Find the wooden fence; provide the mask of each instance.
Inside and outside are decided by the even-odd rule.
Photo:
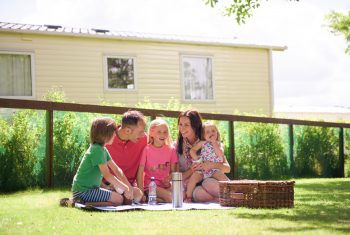
[[[152,120],[158,117],[168,117],[177,118],[180,112],[178,111],[173,111],[135,108],[125,107],[119,107],[95,105],[68,103],[64,103],[30,100],[8,99],[0,99],[0,108],[29,109],[42,110],[46,110],[47,149],[48,167],[49,171],[48,186],[51,187],[53,180],[53,111],[60,111],[83,112],[110,114],[122,114],[131,109],[141,111],[145,116],[149,116]],[[212,120],[227,121],[229,124],[229,137],[228,142],[229,156],[231,168],[234,169],[235,163],[235,148],[234,135],[235,137],[234,122],[238,121],[245,122],[267,123],[274,124],[286,124],[289,128],[289,152],[291,163],[295,162],[294,161],[293,151],[294,147],[294,136],[293,125],[303,125],[319,127],[326,127],[339,128],[339,163],[340,161],[337,177],[344,177],[344,128],[350,128],[350,123],[323,122],[319,121],[310,121],[291,119],[272,118],[266,117],[247,116],[235,115],[220,114],[200,113],[204,119]],[[234,172],[231,172],[233,177]]]

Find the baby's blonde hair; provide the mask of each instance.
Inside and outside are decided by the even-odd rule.
[[[221,141],[220,133],[216,125],[212,122],[205,122],[204,124],[203,122],[202,129],[202,137],[204,141],[205,139],[205,128],[208,127],[212,126],[215,127],[216,130],[218,134],[217,135],[217,141]]]
[[[151,121],[148,132],[148,144],[153,144],[154,140],[153,135],[152,137],[152,132],[155,131],[156,127],[163,125],[165,125],[167,128],[168,132],[168,136],[165,141],[165,144],[169,146],[172,144],[172,139],[170,135],[170,129],[168,124],[165,120],[158,118],[160,119],[156,119],[152,121]]]

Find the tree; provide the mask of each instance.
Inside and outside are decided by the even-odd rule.
[[[224,16],[231,16],[235,17],[236,22],[240,25],[242,23],[244,24],[246,19],[252,16],[252,12],[256,9],[260,7],[261,0],[229,0],[227,4],[224,5]],[[330,24],[328,26],[334,34],[339,35],[337,34],[344,35],[348,43],[348,45],[345,51],[346,53],[350,53],[350,11],[348,11],[348,15],[333,11],[325,17]],[[206,4],[211,6],[213,8],[218,4],[219,0],[204,0]],[[300,1],[298,0],[288,0],[291,1]]]
[[[224,6],[224,15],[227,16],[234,16],[238,24],[245,23],[246,18],[248,18],[252,16],[252,11],[260,7],[260,4],[261,0],[231,0],[229,1],[231,2]],[[206,5],[210,5],[211,7],[215,7],[219,1],[220,0],[205,0],[206,4]],[[288,0],[291,1],[300,1],[298,0]]]
[[[330,24],[328,26],[335,35],[340,35],[338,34],[344,35],[348,43],[348,45],[345,51],[346,53],[350,53],[350,9],[347,14],[348,15],[333,11],[329,14],[326,17]]]

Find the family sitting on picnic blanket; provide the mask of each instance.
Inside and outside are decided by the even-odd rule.
[[[73,199],[66,198],[61,200],[60,205],[65,206],[75,202],[90,203],[97,203],[101,205],[112,205],[116,206],[133,202],[146,202],[148,186],[153,176],[157,185],[157,202],[171,202],[171,172],[178,171],[182,172],[182,177],[184,185],[184,202],[217,202],[219,198],[219,180],[228,180],[224,173],[228,173],[231,169],[223,153],[223,145],[220,141],[220,135],[216,126],[212,123],[202,124],[202,118],[196,110],[188,110],[179,114],[178,121],[178,138],[174,144],[171,139],[169,127],[166,121],[162,119],[156,119],[151,122],[147,136],[145,132],[146,120],[143,114],[138,111],[128,111],[122,115],[121,125],[117,125],[113,119],[106,117],[98,117],[92,123],[90,133],[90,146],[83,157],[73,181],[72,187]]]

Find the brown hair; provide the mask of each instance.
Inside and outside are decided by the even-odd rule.
[[[141,112],[134,110],[130,110],[126,112],[123,115],[121,122],[121,128],[124,128],[130,126],[137,126],[140,120],[146,123],[145,117],[144,116]]]
[[[202,134],[202,120],[201,116],[199,112],[195,110],[186,110],[188,111],[181,112],[178,118],[178,126],[181,117],[188,117],[190,121],[191,126],[194,131],[197,138],[201,139]],[[182,154],[183,152],[183,138],[180,132],[180,130],[178,134],[177,147],[177,153]]]
[[[98,144],[103,145],[106,143],[110,140],[117,129],[116,123],[115,122],[112,118],[106,117],[96,117],[92,123],[90,131],[90,143],[93,144]]]

